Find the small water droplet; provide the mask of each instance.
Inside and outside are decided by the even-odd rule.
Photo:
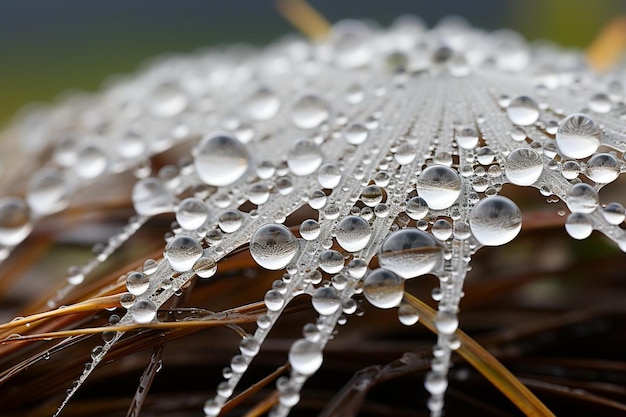
[[[176,271],[181,272],[189,271],[195,263],[203,254],[203,250],[198,240],[190,236],[184,235],[179,235],[175,237],[166,245],[164,253],[165,257],[169,262],[171,267]]]
[[[248,152],[244,144],[234,136],[228,133],[221,132],[205,136],[193,150],[194,164],[196,172],[202,181],[207,184],[217,186],[223,186],[231,184],[238,180],[247,170],[249,165],[250,159]]]
[[[387,309],[395,307],[399,305],[402,299],[404,292],[404,279],[390,270],[383,268],[379,268],[370,272],[365,278],[363,284],[363,293],[366,299],[375,307],[383,309]]]
[[[303,375],[312,375],[319,369],[323,361],[322,351],[318,345],[306,339],[298,339],[291,346],[288,357],[291,367],[297,372]]]
[[[461,191],[461,180],[457,172],[452,168],[442,165],[434,165],[425,169],[418,177],[416,186],[419,196],[423,198],[431,209],[439,210],[448,208],[454,204],[459,196]]]
[[[308,139],[302,139],[295,143],[295,144],[290,150],[287,156],[287,163],[292,173],[298,176],[305,176],[313,173],[319,168],[323,160],[323,156],[319,146],[312,140]]]
[[[520,96],[512,100],[506,110],[509,118],[512,123],[522,126],[526,126],[534,124],[538,119],[540,114],[538,104],[531,98],[527,96]]]
[[[403,278],[408,279],[429,273],[441,262],[443,254],[441,246],[437,242],[430,234],[415,228],[406,228],[391,233],[383,242],[380,247],[378,257],[381,266],[394,272]]]
[[[505,173],[508,180],[513,184],[524,186],[528,186],[534,184],[539,178],[543,171],[543,162],[540,154],[534,150],[529,148],[517,148],[510,152],[506,159],[505,168]]]
[[[556,134],[556,139],[557,145],[562,154],[571,158],[585,158],[591,155],[596,151],[600,144],[602,136],[602,131],[600,127],[593,118],[585,114],[579,113],[574,113],[562,120]]]
[[[157,307],[152,301],[148,300],[137,300],[129,309],[130,314],[136,323],[142,324],[151,322],[156,316],[157,311]]]
[[[272,270],[278,270],[283,268],[291,261],[298,251],[299,246],[298,241],[291,231],[286,227],[280,224],[267,224],[260,227],[253,235],[250,242],[250,252],[253,258],[261,267]]]
[[[339,222],[335,229],[335,233],[337,241],[342,248],[349,252],[355,252],[361,250],[366,246],[370,239],[372,232],[368,222],[360,216],[351,216],[346,217]]]
[[[469,219],[470,228],[475,238],[482,244],[488,246],[497,246],[505,244],[514,239],[520,231],[522,219],[519,207],[512,201],[505,197],[496,195],[482,200],[472,208]]]
[[[330,115],[330,110],[327,102],[318,96],[311,93],[300,98],[293,106],[291,115],[293,123],[298,127],[302,129],[310,129],[318,127],[323,123],[326,122]]]

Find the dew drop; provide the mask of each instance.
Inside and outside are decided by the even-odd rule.
[[[321,253],[319,261],[319,265],[322,270],[330,274],[335,274],[339,272],[343,269],[344,265],[344,259],[341,253],[333,249],[329,249]]]
[[[203,252],[202,246],[200,244],[195,238],[185,235],[179,235],[175,237],[166,245],[164,253],[165,258],[169,261],[170,265],[175,271],[182,272],[191,270],[196,261],[202,256]]]
[[[431,209],[436,210],[446,209],[453,205],[459,197],[461,190],[461,180],[457,172],[452,168],[442,165],[435,165],[427,168],[418,176],[416,186],[419,196],[423,198]]]
[[[420,220],[424,218],[428,212],[428,205],[424,199],[417,196],[410,198],[406,205],[406,212],[409,217],[414,220]]]
[[[456,139],[457,143],[460,148],[469,150],[475,148],[479,141],[479,137],[475,129],[471,127],[464,127],[459,130],[456,134]]]
[[[369,185],[362,191],[361,196],[361,200],[366,206],[370,207],[374,207],[382,201],[383,197],[383,192],[382,188],[376,185]]]
[[[312,219],[305,219],[301,224],[299,228],[299,232],[303,239],[308,240],[306,241],[314,240],[320,235],[321,229],[320,224],[316,220]]]
[[[158,214],[170,212],[174,211],[174,197],[159,179],[153,177],[150,177],[139,180],[134,186],[132,192],[132,199],[134,207],[137,213],[143,216],[153,216]]]
[[[398,306],[402,300],[404,292],[404,279],[395,273],[385,268],[379,268],[370,272],[365,278],[363,284],[363,293],[366,299],[375,307],[383,309],[388,309]]]
[[[355,216],[351,215],[346,217],[339,222],[335,229],[335,233],[337,241],[342,248],[349,252],[355,252],[361,250],[366,246],[370,239],[372,232],[368,222],[360,216]]]
[[[246,107],[247,114],[254,120],[261,121],[265,121],[275,117],[280,107],[280,100],[276,94],[270,89],[266,87],[261,87],[249,97]]]
[[[128,309],[134,321],[141,324],[148,323],[152,321],[156,316],[157,311],[157,307],[152,301],[148,300],[138,300]]]
[[[15,246],[24,240],[29,234],[32,229],[31,215],[27,204],[21,199],[13,197],[0,198],[0,245]]]
[[[482,244],[488,246],[497,246],[505,244],[512,240],[517,236],[521,229],[522,218],[520,209],[514,202],[505,197],[496,195],[479,201],[472,209],[469,218],[470,229],[475,238]]]
[[[611,109],[612,105],[610,99],[608,95],[604,93],[596,93],[590,98],[589,105],[590,110],[597,113],[608,113]]]
[[[217,265],[214,259],[210,257],[200,257],[193,266],[193,271],[201,278],[209,278],[216,274],[217,269]]]
[[[197,174],[204,183],[215,186],[223,186],[231,184],[238,180],[247,170],[250,162],[250,157],[244,144],[231,134],[222,132],[205,136],[193,150],[194,162],[195,169]]]
[[[593,118],[585,114],[579,113],[574,113],[562,120],[556,134],[556,139],[557,145],[561,153],[567,157],[574,158],[585,158],[593,154],[599,146],[602,136],[602,131],[600,127]]]
[[[439,333],[446,334],[450,334],[454,333],[457,329],[459,324],[457,314],[447,310],[443,311],[439,310],[435,318],[435,324],[437,329]]]
[[[126,286],[129,292],[134,295],[140,295],[147,291],[150,281],[149,276],[142,272],[134,271],[127,276],[126,281]]]
[[[510,152],[506,159],[505,168],[505,173],[508,180],[513,184],[523,186],[528,186],[533,184],[538,180],[542,173],[543,169],[543,162],[540,154],[534,150],[529,148],[517,148]]]
[[[268,310],[272,311],[276,311],[280,310],[283,306],[285,302],[284,298],[280,291],[276,289],[271,290],[267,291],[264,298],[264,302]]]
[[[566,200],[566,203],[571,212],[576,213],[592,213],[599,206],[599,196],[597,191],[591,186],[585,183],[578,183],[573,186],[568,193]]]
[[[187,98],[181,90],[179,86],[171,82],[163,82],[154,88],[148,102],[150,111],[156,116],[166,118],[175,116],[183,111],[187,106]]]
[[[344,132],[344,137],[347,142],[353,145],[359,145],[365,142],[368,138],[369,134],[369,130],[364,125],[359,123],[355,123],[346,128]]]
[[[593,226],[590,220],[586,214],[582,213],[571,213],[566,220],[565,227],[567,233],[573,238],[579,240],[585,239],[590,236],[593,231]]]
[[[298,251],[299,246],[298,241],[291,231],[286,227],[280,224],[276,224],[272,223],[261,226],[254,234],[250,241],[250,252],[254,260],[262,267],[271,270],[278,270],[283,268],[289,264]]]
[[[176,212],[176,220],[183,229],[190,230],[196,230],[204,224],[209,214],[209,210],[206,204],[201,199],[192,197],[183,200],[180,204]]]
[[[608,153],[599,153],[594,155],[587,161],[585,175],[594,182],[601,184],[607,184],[617,179],[620,174],[620,166],[616,157]]]
[[[318,96],[310,94],[302,97],[293,105],[291,117],[294,124],[301,129],[310,129],[315,128],[326,122],[330,115],[330,110],[327,102]]]
[[[380,265],[406,279],[412,278],[429,273],[442,261],[443,256],[443,252],[441,247],[433,237],[428,233],[415,228],[406,228],[391,233],[383,242],[380,247],[378,255]]]
[[[318,145],[313,140],[307,139],[302,139],[295,143],[295,144],[290,150],[287,156],[287,163],[291,172],[298,176],[305,176],[313,173],[319,168],[323,160],[323,155]]]
[[[321,166],[318,172],[318,181],[320,185],[324,188],[331,189],[335,188],[339,183],[341,179],[341,173],[339,169],[336,165],[332,164],[326,164]]]
[[[512,100],[506,110],[510,121],[516,125],[525,126],[531,125],[537,122],[540,114],[538,104],[531,98],[527,96],[520,96]]]
[[[291,366],[295,371],[303,375],[312,375],[319,369],[323,361],[323,356],[320,348],[317,344],[305,339],[297,339],[292,345],[288,355],[288,359]]]
[[[76,162],[72,167],[74,172],[80,177],[86,179],[92,179],[102,174],[106,169],[109,163],[107,155],[100,147],[93,145],[87,145],[78,152]]]
[[[321,315],[329,315],[333,314],[338,310],[341,305],[341,301],[337,292],[334,287],[321,287],[314,292],[312,296],[312,304],[315,310]]]
[[[26,201],[33,212],[39,215],[47,215],[64,209],[68,203],[68,195],[70,191],[69,183],[61,173],[53,170],[45,170],[35,173],[28,186],[26,197]]]
[[[398,316],[399,320],[403,325],[407,326],[411,326],[415,324],[419,320],[419,316],[417,310],[412,306],[410,304],[402,303],[398,309]]]
[[[218,225],[224,233],[232,233],[238,230],[241,226],[243,222],[243,217],[242,213],[238,210],[234,209],[230,209],[225,211],[219,216],[218,221]]]

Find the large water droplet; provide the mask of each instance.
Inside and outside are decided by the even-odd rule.
[[[203,182],[210,185],[218,186],[222,186],[231,184],[238,180],[248,169],[250,158],[246,147],[235,137],[227,133],[219,133],[205,136],[202,140],[193,150],[195,170],[198,175]]]
[[[203,250],[198,240],[190,236],[184,235],[179,235],[175,237],[166,245],[164,253],[165,257],[169,262],[172,268],[176,271],[182,272],[191,270],[196,261],[202,256]]]
[[[163,213],[174,211],[174,197],[161,181],[153,177],[148,177],[137,182],[134,186],[132,192],[132,199],[136,212],[143,216],[151,216]]]
[[[149,276],[142,272],[134,271],[129,274],[126,279],[126,286],[129,292],[134,295],[140,295],[144,293],[148,289],[150,281]]]
[[[11,246],[17,245],[25,239],[32,229],[32,225],[29,208],[24,201],[18,198],[10,197],[0,198],[0,245]]]
[[[288,357],[291,367],[297,372],[303,375],[312,375],[319,369],[323,361],[323,356],[320,348],[317,344],[305,339],[298,339],[293,344],[290,349]]]
[[[267,224],[260,227],[253,235],[250,242],[250,252],[254,260],[262,267],[271,270],[278,270],[283,268],[291,261],[298,251],[299,244],[296,238],[288,228],[280,224]]]
[[[143,324],[151,322],[156,316],[157,311],[157,307],[152,301],[148,300],[137,300],[129,309],[130,313],[132,317],[136,323]]]
[[[528,186],[533,184],[538,180],[542,173],[543,169],[543,162],[540,154],[534,150],[529,148],[517,148],[510,152],[506,159],[505,168],[505,174],[509,181],[513,184],[524,186]]]
[[[381,266],[394,272],[401,277],[406,279],[415,277],[429,273],[443,259],[443,252],[441,247],[431,235],[425,232],[415,228],[406,228],[391,233],[383,242],[380,247],[378,257]]]
[[[346,217],[339,222],[336,228],[335,233],[337,241],[342,248],[349,252],[355,252],[364,248],[369,241],[372,231],[367,221],[361,217],[352,215]]]
[[[556,135],[556,142],[561,153],[567,157],[576,158],[585,158],[593,154],[599,146],[602,136],[602,131],[600,127],[593,118],[585,114],[579,113],[574,113],[562,120],[558,128]]]
[[[206,204],[201,199],[193,197],[189,197],[181,202],[176,213],[176,219],[180,226],[187,230],[195,230],[204,224],[209,214],[209,210]]]
[[[591,221],[587,215],[583,213],[573,213],[568,216],[565,224],[565,228],[567,233],[573,238],[579,240],[585,239],[590,236],[593,231],[593,226]]]
[[[592,156],[587,162],[585,174],[588,178],[597,183],[604,184],[610,183],[618,178],[620,174],[620,166],[618,160],[614,155],[607,153],[599,153]]]
[[[339,183],[341,179],[341,173],[339,169],[336,165],[332,164],[326,164],[321,166],[318,172],[318,181],[320,185],[324,188],[331,189],[335,188]]]
[[[295,144],[290,150],[287,157],[287,163],[291,171],[298,176],[303,176],[311,174],[317,170],[323,161],[323,156],[319,146],[313,141],[309,139],[302,139],[295,143]]]
[[[249,116],[253,119],[259,121],[263,121],[271,119],[277,114],[280,107],[280,100],[276,94],[273,91],[266,87],[261,87],[248,99],[246,109]]]
[[[318,127],[329,118],[330,114],[328,103],[317,95],[308,94],[302,97],[294,104],[292,111],[292,122],[298,127],[304,129],[310,129]]]
[[[321,287],[314,292],[312,296],[312,304],[316,311],[321,315],[329,315],[334,313],[338,310],[341,305],[341,300],[338,295],[336,290],[332,287]]]
[[[461,191],[461,180],[457,172],[452,168],[442,165],[434,165],[427,168],[418,176],[416,188],[419,194],[427,203],[430,208],[435,210],[439,210],[448,208],[454,204],[459,196]]]
[[[592,213],[599,206],[599,196],[597,191],[591,186],[585,183],[578,183],[572,187],[568,193],[566,200],[566,203],[571,212],[576,213]]]
[[[506,109],[508,117],[512,123],[522,126],[526,126],[534,124],[538,119],[540,114],[538,105],[533,99],[527,96],[519,96],[512,101]]]
[[[372,271],[365,277],[363,285],[363,294],[369,302],[377,308],[386,309],[392,308],[398,306],[402,300],[404,292],[404,279],[395,273],[385,268],[379,268]]]
[[[488,246],[497,246],[505,244],[514,239],[520,231],[522,221],[521,212],[518,206],[512,201],[505,197],[496,195],[482,200],[475,205],[470,213],[469,222],[472,233],[477,240],[482,244]]]

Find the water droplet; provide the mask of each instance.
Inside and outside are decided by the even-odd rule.
[[[320,348],[317,344],[305,339],[298,339],[291,346],[288,356],[289,362],[293,370],[303,375],[312,375],[319,369],[323,361],[323,356]]]
[[[365,278],[363,284],[363,294],[368,301],[377,308],[386,309],[392,308],[398,306],[402,300],[404,292],[404,279],[393,272],[383,268],[379,268],[370,272]]]
[[[283,268],[291,261],[298,251],[299,245],[296,238],[288,228],[280,224],[267,224],[260,227],[253,235],[250,242],[250,252],[254,260],[262,267],[271,270],[278,270]]]
[[[431,231],[434,237],[439,240],[443,242],[447,240],[452,236],[453,228],[452,224],[448,220],[444,219],[438,219],[433,225]]]
[[[128,309],[133,319],[137,323],[142,324],[151,322],[156,316],[157,311],[157,307],[152,301],[148,300],[138,300]]]
[[[201,278],[209,278],[216,274],[217,269],[217,265],[214,259],[210,257],[200,257],[193,267],[194,272]]]
[[[380,265],[385,268],[397,274],[401,277],[407,279],[430,273],[442,260],[443,254],[442,248],[430,234],[415,228],[406,228],[391,233],[383,242],[380,247],[378,256]]]
[[[426,374],[424,385],[428,392],[432,395],[440,395],[444,394],[448,386],[448,382],[445,374],[431,371]]]
[[[618,160],[614,155],[607,153],[599,153],[594,155],[587,161],[585,174],[588,178],[597,183],[604,184],[610,183],[618,178],[620,174],[620,166]]]
[[[127,292],[120,295],[120,303],[123,308],[129,309],[133,306],[136,301],[136,296],[128,292]]]
[[[497,246],[505,244],[514,239],[520,231],[522,219],[519,207],[512,201],[505,197],[496,195],[482,200],[472,208],[469,219],[470,226],[473,236],[482,244],[488,246]]]
[[[359,123],[356,123],[349,126],[344,132],[344,137],[347,142],[353,145],[359,145],[365,142],[368,138],[369,134],[369,130],[364,125]]]
[[[203,252],[202,246],[200,244],[195,238],[185,235],[179,235],[175,237],[166,245],[164,253],[165,258],[169,261],[171,267],[176,271],[182,272],[191,270],[196,261],[202,256]]]
[[[319,190],[315,190],[309,197],[308,199],[308,203],[310,207],[316,210],[320,209],[325,206],[327,199],[326,195],[323,191]]]
[[[418,177],[416,186],[419,196],[423,198],[431,209],[435,210],[439,210],[448,208],[454,204],[459,196],[461,191],[461,180],[457,172],[452,168],[442,165],[436,165],[426,168]]]
[[[27,237],[32,229],[32,223],[29,209],[26,203],[22,199],[11,197],[4,197],[0,199],[0,245],[13,246],[17,245]]]
[[[417,151],[416,147],[412,144],[408,143],[404,143],[398,147],[394,154],[394,158],[399,165],[405,165],[409,164],[414,161],[417,155]]]
[[[411,198],[406,205],[406,212],[409,217],[414,220],[420,220],[424,218],[428,212],[428,205],[424,199],[420,197],[416,196]]]
[[[533,99],[527,96],[519,96],[510,103],[506,110],[509,118],[511,122],[517,125],[524,126],[532,125],[538,120],[540,113],[538,105]]]
[[[344,265],[344,259],[341,253],[333,249],[329,249],[321,253],[319,261],[319,265],[322,270],[330,274],[335,274],[339,272],[343,269]]]
[[[563,177],[570,180],[576,178],[579,174],[581,169],[580,164],[576,161],[567,161],[562,164],[561,171],[561,175],[562,173]]]
[[[259,121],[265,121],[271,119],[276,116],[280,107],[280,100],[276,94],[273,91],[266,87],[261,87],[253,94],[249,98],[247,102],[246,109],[249,116],[253,119]]]
[[[604,93],[595,93],[590,99],[589,103],[589,107],[593,112],[600,113],[606,113],[610,112],[612,105],[610,99],[608,95]]]
[[[460,148],[469,150],[475,148],[479,141],[479,137],[476,131],[473,127],[465,127],[456,132],[456,139],[457,143]]]
[[[307,219],[302,222],[300,226],[299,231],[303,239],[310,241],[315,239],[319,236],[321,229],[320,225],[316,220],[312,219]]]
[[[134,271],[127,276],[126,281],[126,287],[130,293],[136,295],[140,295],[147,291],[150,281],[149,276],[142,272]]]
[[[330,115],[330,110],[327,102],[318,96],[310,94],[302,97],[293,105],[291,117],[294,124],[301,129],[310,129],[315,128],[326,122]]]
[[[561,153],[567,157],[574,158],[585,158],[591,155],[596,151],[600,144],[602,136],[602,131],[600,127],[593,118],[585,114],[579,113],[574,113],[562,120],[556,134],[556,139],[557,145]]]
[[[411,304],[402,303],[398,309],[398,316],[399,320],[403,325],[407,326],[411,326],[419,321],[419,316],[417,311]]]
[[[318,181],[320,185],[324,188],[331,189],[335,188],[339,183],[341,179],[341,173],[339,169],[336,165],[332,164],[326,164],[321,166],[318,172]]]
[[[283,306],[285,302],[284,296],[279,292],[281,291],[274,289],[267,291],[264,298],[264,302],[268,310],[272,311],[276,311],[280,310]]]
[[[571,212],[586,213],[591,213],[599,206],[599,196],[597,191],[591,186],[585,183],[578,183],[573,186],[568,193],[566,200],[566,203]]]
[[[241,341],[239,347],[241,352],[243,356],[253,357],[257,355],[260,349],[260,345],[258,340],[252,335],[246,335]]]
[[[176,212],[176,220],[183,229],[190,230],[196,230],[204,224],[209,214],[209,210],[206,204],[201,199],[192,197],[183,200],[180,204]]]
[[[73,171],[80,177],[86,179],[92,179],[102,174],[106,169],[109,163],[107,154],[99,147],[94,145],[88,145],[79,150],[76,163],[72,167]]]
[[[442,311],[438,311],[435,320],[435,324],[437,329],[439,333],[448,334],[454,333],[457,329],[459,324],[457,314],[447,310]]]
[[[321,287],[314,292],[312,296],[312,304],[316,311],[321,315],[329,315],[333,314],[338,310],[341,305],[341,301],[337,292],[334,287]]]
[[[170,82],[163,82],[154,88],[151,95],[148,99],[149,108],[152,113],[157,116],[166,118],[175,116],[183,111],[187,107],[188,99],[177,84]]]
[[[367,221],[359,216],[351,216],[346,217],[339,222],[335,229],[335,233],[337,241],[342,248],[349,252],[355,252],[364,248],[369,241],[372,231]]]
[[[238,230],[241,226],[243,222],[243,217],[242,213],[238,210],[234,209],[230,209],[225,211],[219,216],[218,221],[218,225],[223,232],[228,233],[232,233]]]
[[[591,221],[586,214],[582,213],[571,213],[566,220],[565,227],[567,233],[573,238],[579,240],[585,239],[590,236],[593,231],[593,226]]]
[[[247,149],[237,138],[227,133],[223,132],[205,136],[193,150],[194,164],[197,174],[204,183],[216,186],[223,186],[231,184],[238,180],[247,170],[249,165],[250,159]]]
[[[323,156],[319,146],[312,140],[308,139],[302,139],[295,143],[295,144],[290,150],[287,156],[287,162],[290,170],[297,176],[305,176],[311,174],[317,170],[323,161]]]
[[[366,206],[370,207],[374,207],[382,201],[383,197],[383,192],[382,188],[376,185],[369,185],[362,191],[361,196],[361,200]]]
[[[143,216],[153,216],[158,214],[170,212],[174,211],[174,197],[161,181],[153,177],[150,177],[139,180],[134,186],[132,192],[132,199],[134,207],[137,213]]]
[[[68,195],[70,192],[70,185],[62,173],[54,170],[45,170],[35,173],[28,186],[26,197],[26,201],[33,212],[39,215],[47,215],[64,209],[68,204]]]
[[[527,148],[517,148],[510,152],[506,159],[505,168],[505,173],[507,178],[512,184],[524,186],[528,186],[534,184],[539,178],[543,171],[543,163],[541,155],[533,149]]]
[[[603,215],[606,221],[611,224],[616,225],[621,224],[624,220],[626,216],[626,212],[624,207],[622,204],[615,202],[606,205],[603,211]]]

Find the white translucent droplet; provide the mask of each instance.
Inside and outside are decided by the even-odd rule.
[[[318,181],[320,185],[324,188],[331,189],[335,188],[339,183],[341,179],[341,173],[339,169],[336,165],[332,164],[326,164],[321,166],[318,172]]]
[[[318,145],[313,141],[309,139],[302,139],[295,143],[287,155],[287,163],[291,171],[298,176],[303,176],[311,174],[319,168],[323,160],[323,155]]]
[[[599,196],[597,191],[591,186],[585,183],[578,183],[571,188],[566,198],[566,203],[571,212],[584,213],[592,213],[599,206]]]
[[[171,193],[160,180],[153,177],[150,177],[139,180],[134,186],[132,192],[132,199],[134,207],[137,213],[143,216],[151,216],[163,213],[174,211],[174,198]]]
[[[183,200],[180,204],[176,212],[176,220],[183,229],[190,230],[195,230],[204,224],[209,214],[209,210],[206,204],[200,198],[191,197]]]
[[[320,268],[325,272],[331,274],[335,274],[339,272],[343,269],[344,265],[344,259],[341,253],[333,249],[329,249],[324,251],[320,256],[319,263]]]
[[[602,184],[607,184],[617,179],[620,174],[620,165],[617,159],[614,155],[607,153],[599,153],[594,155],[587,161],[585,175],[594,182]]]
[[[165,82],[155,87],[148,101],[149,108],[153,114],[159,117],[172,117],[182,112],[187,106],[188,102],[187,98],[178,85],[170,82]]]
[[[496,195],[479,201],[472,209],[469,219],[470,229],[475,238],[482,244],[488,246],[497,246],[505,244],[514,239],[520,233],[522,221],[521,212],[518,206],[512,201],[505,197]]]
[[[349,252],[355,252],[364,248],[368,243],[372,233],[371,228],[366,220],[359,216],[347,216],[339,222],[335,230],[335,233],[337,241],[342,248]]]
[[[465,127],[456,132],[456,139],[457,143],[460,148],[469,150],[475,148],[479,141],[479,137],[476,131],[473,127]]]
[[[18,198],[10,197],[0,198],[0,245],[11,246],[15,246],[24,240],[29,234],[32,229],[31,215],[28,207],[24,201]]]
[[[202,256],[203,250],[198,240],[190,236],[184,235],[179,235],[175,237],[166,245],[164,253],[165,258],[169,261],[171,267],[176,271],[182,272],[191,270],[196,261]]]
[[[68,196],[70,192],[70,186],[68,182],[61,172],[50,170],[45,170],[35,173],[28,186],[26,197],[26,201],[33,212],[39,215],[46,215],[54,213],[64,209],[68,204]]]
[[[143,324],[151,322],[156,316],[157,311],[157,307],[152,301],[148,300],[139,300],[130,305],[129,311],[133,319],[136,323]]]
[[[403,278],[407,279],[430,273],[442,260],[443,256],[443,252],[442,248],[430,234],[415,228],[407,228],[398,230],[390,234],[383,242],[380,247],[378,255],[380,265],[385,268],[394,272]]]
[[[302,222],[299,228],[299,231],[303,239],[308,240],[313,240],[317,238],[320,234],[321,230],[320,224],[316,220],[312,219],[307,219]]]
[[[461,180],[457,172],[452,168],[442,165],[434,165],[425,169],[418,177],[416,186],[419,196],[423,198],[431,209],[439,210],[448,208],[454,204],[459,196],[461,191]]]
[[[565,224],[565,228],[567,233],[573,238],[579,240],[583,240],[590,236],[593,231],[593,226],[591,221],[586,214],[582,213],[571,213],[568,217]]]
[[[369,135],[369,131],[364,125],[359,123],[356,123],[349,126],[344,132],[344,137],[347,142],[353,145],[359,145],[365,142]]]
[[[238,230],[241,226],[243,222],[243,217],[242,213],[238,210],[234,209],[230,209],[225,211],[219,216],[218,221],[218,225],[223,232],[228,233],[232,233]]]
[[[246,109],[249,116],[253,119],[259,121],[265,121],[271,119],[276,116],[280,107],[280,100],[276,94],[273,91],[266,87],[261,87],[253,94],[249,98],[247,102]]]
[[[321,287],[314,292],[312,296],[312,304],[316,311],[321,315],[327,315],[334,314],[338,310],[341,305],[341,300],[338,295],[336,290],[332,287]]]
[[[318,96],[310,94],[302,97],[293,105],[292,114],[291,113],[293,123],[298,127],[304,129],[310,129],[318,127],[328,119],[330,115],[330,110],[327,102]]]
[[[395,273],[385,268],[379,268],[372,271],[364,278],[363,287],[363,294],[368,301],[377,308],[386,309],[392,308],[398,306],[402,300],[404,292],[404,279]]]
[[[458,319],[457,314],[447,310],[442,311],[438,311],[435,320],[435,324],[437,329],[439,333],[448,334],[452,334],[457,330],[459,323]]]
[[[604,93],[596,93],[590,98],[589,103],[589,107],[593,112],[600,113],[607,113],[611,110],[612,104],[610,99],[608,95]]]
[[[202,181],[207,184],[217,186],[223,186],[231,184],[238,180],[247,170],[249,165],[250,159],[248,152],[244,144],[235,137],[227,133],[219,133],[205,136],[199,144],[193,149],[194,163],[196,172]]]
[[[73,170],[79,177],[86,179],[92,179],[102,174],[106,169],[109,162],[107,154],[99,147],[94,145],[88,145],[79,150],[75,164],[71,166]]]
[[[617,202],[613,202],[606,205],[603,210],[603,215],[606,221],[611,224],[616,225],[621,224],[624,220],[626,216],[626,211],[623,205]]]
[[[556,142],[561,153],[567,157],[576,158],[585,158],[593,154],[599,146],[602,138],[602,131],[600,127],[593,118],[585,114],[579,113],[574,113],[562,120],[558,128],[556,135]]]
[[[509,118],[511,122],[517,125],[524,126],[532,125],[538,120],[540,113],[537,103],[531,98],[527,96],[520,96],[512,100],[506,110]]]
[[[126,286],[129,292],[134,295],[140,295],[144,293],[148,289],[150,280],[148,275],[142,272],[134,271],[129,274],[126,279]]]
[[[513,184],[524,186],[528,186],[533,184],[538,180],[542,173],[543,169],[543,163],[541,155],[533,149],[527,148],[517,148],[510,152],[505,163],[505,174],[508,180]]]
[[[289,362],[293,370],[303,375],[312,375],[319,369],[323,361],[323,356],[320,348],[317,344],[305,339],[297,339],[292,345],[289,352],[288,357]]]
[[[254,260],[262,267],[271,270],[278,270],[284,268],[291,261],[298,251],[299,246],[298,241],[291,231],[286,227],[280,224],[272,224],[262,225],[253,235],[250,242],[250,252]]]

